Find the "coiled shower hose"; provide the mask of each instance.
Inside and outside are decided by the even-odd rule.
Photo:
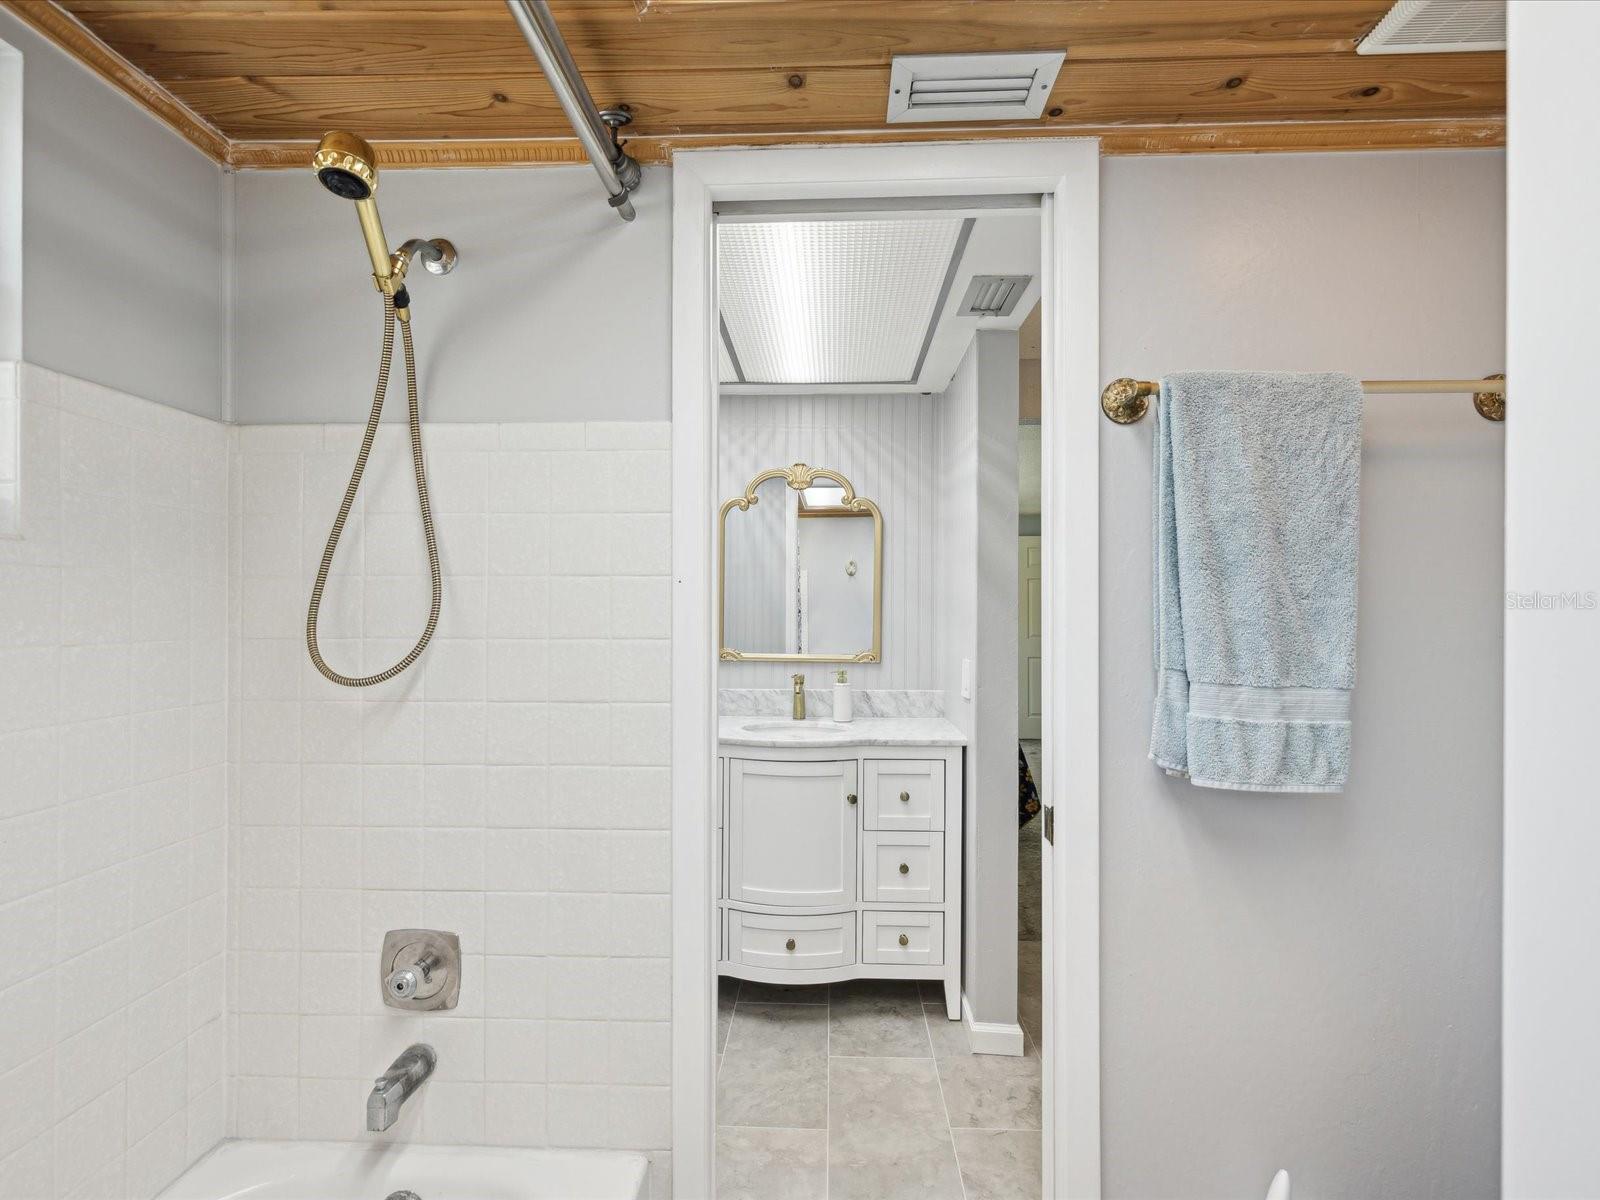
[[[417,660],[435,632],[441,608],[442,578],[426,479],[413,348],[409,321],[398,318],[392,296],[384,295],[384,336],[374,399],[365,432],[347,488],[332,527],[315,578],[307,612],[306,639],[310,657],[321,675],[336,684],[353,688],[373,686],[397,676]],[[394,665],[373,675],[354,677],[341,674],[326,663],[319,650],[317,628],[320,606],[336,549],[356,496],[380,422],[393,357],[394,327],[400,328],[408,396],[409,434],[415,480],[431,578],[431,603],[426,625],[412,649]]]

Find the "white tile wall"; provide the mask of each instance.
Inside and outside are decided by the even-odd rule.
[[[0,1197],[149,1197],[223,1136],[225,1111],[226,787],[228,432],[219,424],[23,364],[19,373],[23,535],[0,543]]]
[[[439,633],[417,666],[383,686],[350,692],[320,678],[303,646],[304,603],[361,434],[357,426],[258,426],[239,429],[238,787],[235,802],[234,1132],[242,1137],[364,1138],[364,1098],[372,1080],[407,1043],[426,1039],[439,1051],[438,1071],[389,1136],[412,1140],[665,1150],[669,1144],[669,751],[669,427],[664,423],[427,426],[429,475],[445,577]],[[321,644],[329,663],[348,672],[378,670],[404,654],[427,613],[426,562],[402,426],[383,429],[336,560],[322,613]],[[401,1014],[381,1006],[375,962],[384,930],[409,926],[443,927],[460,933],[466,962],[460,1008],[443,1015]]]

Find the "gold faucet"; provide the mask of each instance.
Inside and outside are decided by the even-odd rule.
[[[806,717],[806,706],[804,686],[805,678],[803,674],[796,674],[792,676],[793,688],[793,719],[803,721]]]

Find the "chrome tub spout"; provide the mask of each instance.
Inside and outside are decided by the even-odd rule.
[[[385,1072],[376,1079],[367,1100],[367,1128],[369,1132],[387,1131],[396,1121],[404,1104],[432,1074],[436,1064],[436,1054],[431,1046],[419,1043],[411,1046],[399,1055]]]

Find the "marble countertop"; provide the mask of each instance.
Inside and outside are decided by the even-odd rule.
[[[751,747],[794,748],[845,746],[882,746],[901,747],[966,745],[967,738],[956,725],[941,717],[885,717],[861,718],[841,724],[826,720],[796,720],[766,716],[721,716],[719,720],[719,742],[725,745]]]

